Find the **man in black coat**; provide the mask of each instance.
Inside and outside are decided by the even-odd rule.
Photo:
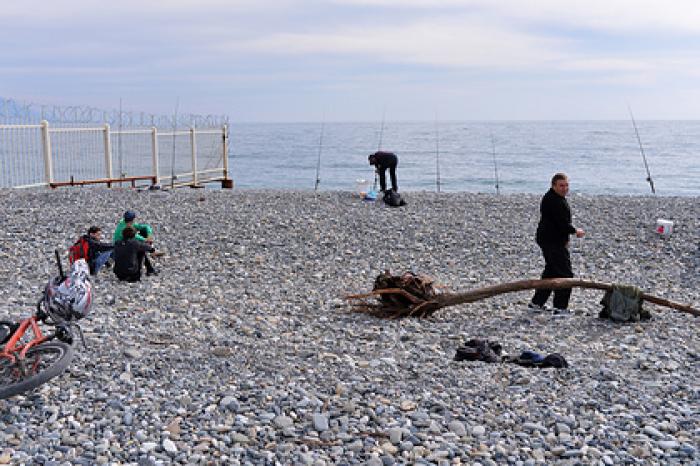
[[[378,151],[368,156],[369,164],[375,166],[380,179],[380,188],[382,192],[386,191],[386,184],[385,171],[389,169],[393,191],[398,192],[396,173],[396,168],[398,164],[398,158],[394,153],[381,151]]]
[[[541,217],[537,228],[536,241],[542,251],[545,261],[545,266],[541,279],[552,278],[572,278],[573,274],[568,246],[570,235],[575,234],[579,239],[585,235],[584,231],[571,225],[571,211],[565,196],[569,193],[569,182],[567,176],[562,173],[558,173],[553,176],[550,190],[543,196],[540,207]],[[567,313],[571,289],[554,290],[553,306],[555,314]],[[528,307],[539,310],[543,310],[552,290],[548,289],[538,289],[535,293]]]
[[[153,253],[155,250],[150,243],[135,239],[137,231],[133,227],[129,226],[123,229],[123,239],[119,241],[115,242],[113,254],[114,258],[114,272],[119,280],[133,282],[140,281],[141,277],[141,272],[146,252]]]

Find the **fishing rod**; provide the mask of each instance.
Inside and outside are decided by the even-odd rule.
[[[172,148],[171,171],[171,189],[175,188],[174,187],[175,173],[175,159],[176,139],[177,123],[179,104],[179,97],[177,97],[176,102],[173,120],[173,125]]]
[[[492,133],[491,136],[492,148],[492,152],[494,167],[495,187],[497,195],[501,194],[500,193],[499,178],[498,172],[498,168],[496,156],[496,150],[495,139]]]
[[[379,152],[381,149],[383,138],[384,127],[385,125],[386,108],[384,108],[381,122],[379,138],[378,147],[377,151]],[[373,187],[372,191],[376,192],[377,185],[378,179],[377,168],[375,165],[375,173]]]
[[[386,108],[385,110],[384,108],[383,112],[380,129],[379,139],[378,143],[378,147],[377,151],[380,151],[381,149],[382,144],[383,140],[383,135],[385,123]]]
[[[649,183],[652,193],[655,194],[655,189],[653,181],[650,172],[646,157],[641,140],[636,122],[634,117],[630,106],[628,104],[628,108],[634,128],[636,136],[639,146],[640,150],[643,160],[647,175],[646,181]]]
[[[120,178],[124,178],[125,176],[123,169],[122,144],[122,99],[120,96],[119,101],[119,105],[118,134],[118,152],[119,166]]]
[[[436,145],[436,188],[438,193],[442,192],[441,191],[440,163],[439,140],[439,131],[437,115],[436,113],[435,123]]]
[[[321,158],[323,138],[324,134],[325,118],[322,122],[319,141],[319,145],[317,162],[316,171],[316,177],[314,191],[317,191],[320,183],[320,170]]]

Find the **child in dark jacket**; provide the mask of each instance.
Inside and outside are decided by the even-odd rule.
[[[92,226],[88,230],[87,234],[80,238],[88,243],[88,247],[86,260],[90,270],[90,275],[96,275],[101,268],[108,262],[112,255],[113,244],[101,241],[102,237],[102,231],[100,227]]]

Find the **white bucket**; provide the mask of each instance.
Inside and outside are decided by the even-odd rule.
[[[656,232],[660,235],[665,237],[669,237],[672,233],[673,229],[673,221],[664,219],[657,219]]]
[[[364,179],[357,179],[356,182],[356,192],[359,196],[360,198],[364,199],[368,192],[370,188],[370,182]]]

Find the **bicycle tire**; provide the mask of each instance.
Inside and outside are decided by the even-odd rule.
[[[0,391],[0,399],[8,398],[33,389],[45,383],[52,378],[62,374],[68,367],[74,356],[74,347],[68,344],[60,341],[49,341],[29,349],[24,360],[25,363],[42,363],[35,357],[45,354],[52,354],[57,356],[45,366],[41,366],[27,377],[23,377],[13,383],[10,379],[13,377],[9,373],[16,364],[10,364],[5,358],[0,358]]]

